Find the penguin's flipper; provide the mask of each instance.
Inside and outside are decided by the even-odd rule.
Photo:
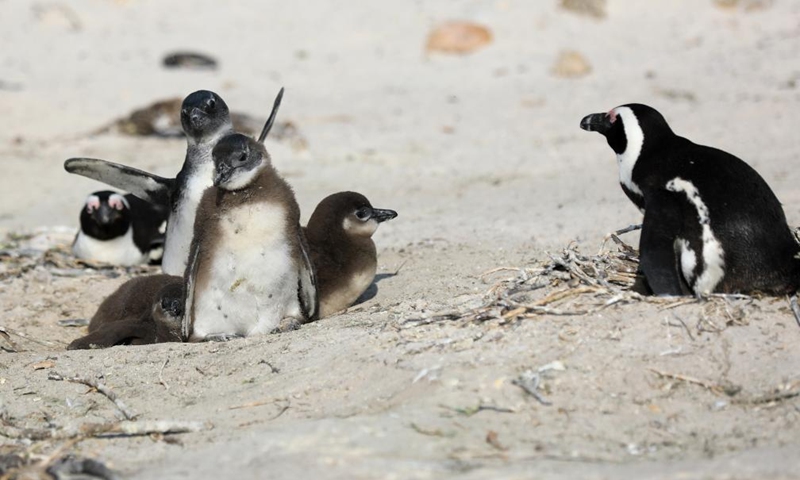
[[[284,88],[282,87],[279,92],[274,102],[272,110],[270,115],[264,126],[260,135],[259,134],[258,142],[263,144],[271,129],[273,125],[276,118],[278,109],[279,109],[284,91]]]
[[[673,193],[665,191],[660,191],[647,196],[645,200],[645,213],[640,240],[640,267],[653,294],[678,296],[690,293],[680,272],[680,267],[675,248],[675,242],[681,232],[682,224],[682,212],[680,203]]]
[[[130,193],[141,199],[160,207],[169,208],[175,180],[161,177],[127,166],[98,159],[78,157],[65,160],[64,167],[67,172],[83,176],[106,184]]]
[[[300,239],[300,247],[302,258],[302,263],[300,269],[299,276],[298,295],[302,309],[305,314],[308,321],[312,321],[317,319],[319,314],[319,298],[317,292],[317,282],[315,269],[310,257],[310,248],[307,241],[304,230],[300,229],[299,233]]]
[[[198,260],[200,249],[196,237],[192,243],[190,251],[189,261],[187,267],[184,278],[185,290],[185,300],[184,313],[181,328],[181,334],[183,342],[188,342],[193,330],[194,312],[195,280],[199,263]]]
[[[116,321],[106,324],[85,336],[75,340],[67,346],[67,350],[72,350],[102,348],[108,348],[117,345],[125,345],[133,343],[141,344],[154,343],[154,335],[153,326],[138,319]]]

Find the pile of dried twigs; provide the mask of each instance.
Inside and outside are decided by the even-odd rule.
[[[639,225],[634,225],[607,235],[596,254],[582,253],[575,242],[571,243],[558,254],[548,253],[548,260],[531,267],[500,267],[483,273],[480,277],[485,280],[502,272],[514,272],[515,275],[498,280],[486,291],[483,302],[480,306],[440,313],[427,317],[409,319],[402,323],[406,326],[422,325],[444,321],[483,322],[491,320],[508,323],[523,319],[542,316],[592,315],[614,305],[641,302],[657,304],[664,310],[692,303],[709,302],[718,306],[720,311],[727,311],[731,300],[754,300],[751,296],[732,294],[713,294],[702,298],[692,297],[659,297],[638,293],[636,288],[639,259],[638,251],[620,239],[620,235],[638,229]],[[612,243],[611,248],[607,248],[610,239]]]

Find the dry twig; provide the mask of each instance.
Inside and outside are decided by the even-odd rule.
[[[65,380],[74,383],[82,384],[88,386],[102,394],[114,403],[127,420],[134,420],[136,416],[111,389],[98,381],[78,376],[70,377],[69,378],[54,372],[53,372],[47,377],[52,380]]]

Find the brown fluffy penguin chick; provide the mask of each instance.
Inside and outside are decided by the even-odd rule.
[[[87,335],[72,342],[66,349],[70,350],[98,348],[105,348],[117,345],[138,345],[167,342],[180,342],[184,303],[184,294],[183,279],[177,276],[165,275],[154,275],[134,278],[123,284],[113,293],[103,301],[90,322]]]
[[[224,138],[215,146],[212,153],[216,173],[213,187],[205,191],[197,212],[189,264],[186,271],[186,303],[183,336],[191,341],[225,340],[289,329],[317,318],[317,297],[313,267],[299,222],[300,211],[292,189],[272,166],[270,157],[263,145],[247,136],[236,134]]]
[[[368,199],[362,194],[347,191],[332,194],[321,201],[313,213],[305,230],[313,263],[317,272],[317,288],[320,305],[320,318],[334,314],[351,306],[373,282],[377,269],[377,254],[375,244],[371,238],[381,222],[395,218],[398,214],[392,210],[373,208]]]

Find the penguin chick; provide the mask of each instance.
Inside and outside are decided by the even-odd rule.
[[[169,275],[153,275],[134,278],[121,285],[118,289],[103,301],[90,322],[87,335],[72,342],[66,349],[70,350],[97,348],[105,348],[117,345],[137,345],[168,342],[180,342],[184,305],[183,278]]]
[[[319,297],[319,317],[323,318],[348,308],[360,297],[373,282],[377,269],[377,251],[372,237],[380,223],[395,218],[398,214],[392,210],[373,208],[368,199],[361,194],[354,192],[340,192],[328,196],[320,202],[311,216],[305,230],[311,254],[311,259],[317,273],[317,293]]]
[[[72,244],[72,250],[75,256],[82,259],[104,262],[117,265],[132,265],[149,262],[157,264],[160,259],[160,248],[164,240],[164,231],[167,214],[165,210],[156,207],[130,194],[124,195],[109,191],[97,191],[88,196],[80,213],[80,228]]]
[[[221,140],[212,151],[215,168],[214,187],[206,190],[197,213],[189,265],[185,274],[186,294],[186,312],[183,335],[191,341],[209,340],[269,333],[279,328],[284,321],[302,323],[315,319],[317,314],[317,301],[313,267],[310,262],[304,236],[299,224],[300,211],[292,189],[273,167],[269,156],[263,145],[244,135],[234,134]]]
[[[800,284],[800,248],[787,224],[781,204],[763,178],[744,161],[724,151],[696,144],[675,134],[660,113],[651,107],[639,104],[629,104],[617,107],[608,112],[588,115],[581,122],[581,129],[601,133],[617,156],[620,183],[625,194],[644,214],[640,245],[640,268],[653,294],[665,295],[760,292],[781,295],[795,292]]]

